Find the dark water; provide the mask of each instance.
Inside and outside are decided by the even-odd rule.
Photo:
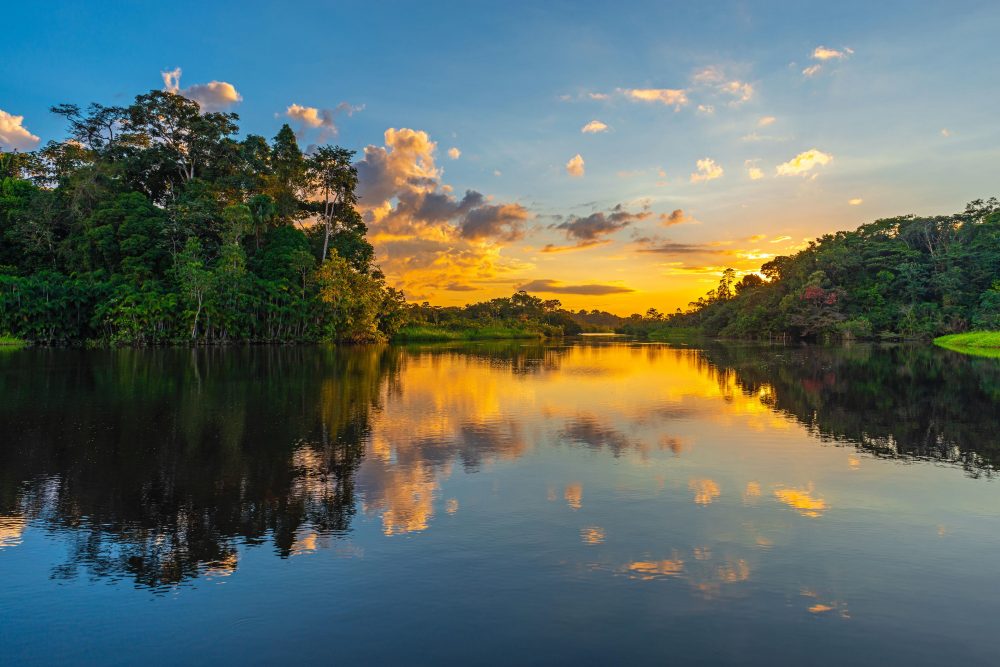
[[[683,349],[623,342],[588,341],[570,345],[486,344],[455,347],[314,348],[87,352],[34,350],[0,352],[0,663],[205,664],[218,662],[380,664],[600,664],[806,661],[811,664],[995,663],[1000,602],[1000,487],[993,476],[1000,459],[1000,363],[926,347],[775,348],[740,346]]]

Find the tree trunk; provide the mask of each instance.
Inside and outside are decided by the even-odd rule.
[[[195,340],[197,335],[197,330],[198,320],[200,315],[200,311],[202,307],[201,299],[199,299],[195,317],[192,329],[191,336],[192,340]]]

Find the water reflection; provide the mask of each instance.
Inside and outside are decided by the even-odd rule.
[[[45,531],[65,544],[68,556],[51,571],[52,578],[124,579],[158,590],[200,577],[226,577],[239,569],[243,548],[267,544],[282,558],[336,549],[355,557],[363,552],[346,540],[360,517],[373,522],[385,538],[428,533],[441,515],[463,517],[465,505],[446,488],[453,477],[554,455],[567,458],[531,496],[569,513],[573,543],[624,555],[594,567],[641,581],[683,579],[702,597],[713,598],[750,579],[761,553],[780,541],[788,515],[821,520],[838,507],[815,478],[810,455],[817,439],[855,447],[868,456],[957,463],[971,476],[990,475],[1000,459],[1000,364],[921,347],[777,348],[711,346],[704,350],[673,349],[657,345],[593,343],[552,346],[530,343],[460,346],[85,352],[30,350],[0,358],[1,413],[6,443],[0,451],[0,555],[21,545],[28,530]],[[723,509],[730,513],[720,525],[725,551],[707,542],[650,553],[637,535],[615,530],[627,509],[618,498],[682,498],[703,513]],[[627,463],[633,471],[657,467],[648,479],[632,471],[617,482],[619,496],[590,491],[593,482],[575,462],[595,459]],[[816,597],[808,612],[847,614],[844,602]],[[734,518],[736,507],[784,511],[745,521]],[[783,432],[798,438],[795,452],[768,443]],[[852,454],[837,474],[863,470],[861,454]]]
[[[921,459],[958,463],[971,475],[990,474],[1000,462],[1000,365],[992,360],[943,353],[933,347],[916,345],[782,348],[762,351],[760,347],[715,344],[703,351],[703,359],[712,366],[722,383],[731,375],[744,395],[757,395],[761,403],[776,412],[790,416],[824,439],[850,443],[875,456],[908,460]]]

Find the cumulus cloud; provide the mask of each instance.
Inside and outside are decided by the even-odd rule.
[[[426,132],[405,128],[385,131],[383,146],[368,145],[358,163],[360,208],[369,228],[377,259],[391,284],[402,289],[413,298],[454,285],[466,285],[471,280],[492,280],[500,275],[523,269],[525,265],[502,255],[504,245],[523,236],[530,212],[520,204],[497,202],[475,190],[467,190],[460,198],[451,192],[451,187],[442,182],[443,172],[436,164],[437,145]]]
[[[449,158],[453,160],[459,159],[461,155],[461,150],[456,147],[450,147],[447,152]]]
[[[572,177],[582,177],[585,172],[585,164],[584,160],[580,154],[577,154],[569,160],[565,166],[567,173]]]
[[[300,128],[297,134],[301,138],[306,129],[320,129],[319,141],[324,141],[339,134],[339,129],[335,121],[336,116],[343,114],[350,116],[364,109],[364,106],[353,106],[345,102],[342,102],[332,109],[303,106],[295,103],[286,108],[286,116],[299,124]]]
[[[584,217],[574,216],[562,223],[554,226],[554,228],[564,231],[569,239],[584,243],[591,242],[624,229],[633,223],[648,218],[653,214],[646,208],[636,212],[631,212],[626,209],[623,204],[619,204],[607,212],[599,211]]]
[[[31,134],[24,125],[24,117],[12,114],[0,109],[0,145],[9,149],[26,150],[36,147],[40,140],[38,136]]]
[[[523,227],[528,218],[528,211],[519,204],[503,204],[501,205],[484,205],[470,209],[460,223],[460,230],[461,236],[471,239],[497,239],[507,241],[513,241],[523,237]]]
[[[807,77],[813,77],[821,71],[822,67],[820,64],[814,64],[803,69],[802,74]]]
[[[827,164],[833,160],[833,156],[822,152],[816,149],[811,149],[799,154],[790,160],[777,166],[776,171],[777,175],[802,175],[806,174],[816,167]]]
[[[625,97],[633,101],[652,102],[674,107],[675,111],[679,111],[681,107],[685,106],[689,101],[686,90],[682,89],[622,89],[621,92]]]
[[[556,280],[548,279],[536,279],[517,288],[529,292],[536,292],[560,294],[568,294],[598,296],[613,294],[633,292],[632,288],[619,285],[601,284],[590,284],[568,285]]]
[[[668,214],[666,213],[660,214],[659,219],[660,224],[664,226],[672,226],[690,222],[694,222],[694,218],[681,209],[676,209]]]
[[[710,158],[705,158],[696,161],[697,171],[692,173],[690,179],[692,183],[696,183],[713,180],[721,177],[724,172],[723,168]]]
[[[212,112],[224,110],[242,101],[243,99],[232,84],[222,81],[214,81],[204,84],[194,84],[184,89],[180,88],[181,68],[177,68],[173,70],[160,72],[164,85],[164,89],[169,92],[183,96],[198,103],[203,112]]]
[[[848,200],[848,204],[852,206],[858,206],[862,204],[864,200],[861,198],[853,198]]]
[[[715,110],[714,106],[709,104],[708,105],[704,104],[699,104],[697,108],[698,112],[703,114],[710,115],[714,114]]]
[[[946,138],[950,137],[952,133],[951,132],[948,128],[942,128],[940,131],[941,136]]]
[[[608,125],[601,121],[597,120],[592,120],[581,128],[581,132],[586,134],[589,133],[601,133],[606,132],[610,129]]]
[[[776,117],[772,116],[763,116],[759,118],[757,123],[758,127],[765,127],[770,125],[777,121]]]

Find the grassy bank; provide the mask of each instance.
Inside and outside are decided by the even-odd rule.
[[[981,356],[1000,358],[1000,332],[994,331],[980,331],[947,335],[934,339],[934,343],[939,346],[953,351]]]
[[[663,327],[649,332],[648,337],[649,341],[683,343],[700,340],[704,340],[705,336],[699,329],[690,327]]]
[[[5,348],[10,349],[23,347],[27,345],[27,342],[19,338],[7,335],[0,335],[0,348]]]
[[[411,326],[400,329],[393,337],[392,341],[409,342],[466,341],[475,340],[528,339],[535,339],[544,337],[542,333],[536,330],[507,327],[492,327],[452,329],[424,326]]]

